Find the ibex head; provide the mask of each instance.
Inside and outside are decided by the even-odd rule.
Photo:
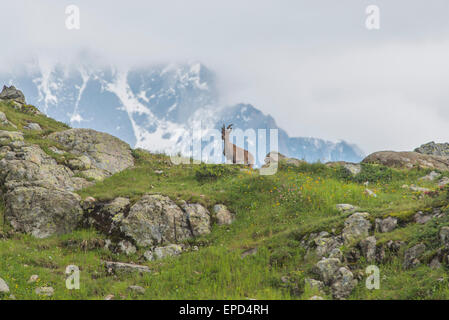
[[[232,125],[234,124],[230,124],[226,129],[225,124],[223,124],[222,131],[222,139],[225,140],[226,136],[230,134],[229,133],[232,131]]]

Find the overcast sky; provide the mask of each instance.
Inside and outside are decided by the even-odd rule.
[[[0,49],[0,70],[21,64],[32,56],[48,60],[71,61],[83,51],[115,65],[131,65],[199,60],[217,73],[224,103],[249,102],[273,117],[292,136],[311,136],[334,140],[343,139],[357,144],[367,153],[379,150],[409,150],[428,141],[449,142],[449,0],[374,0],[370,1],[360,0],[161,0],[157,1],[141,0],[113,1],[93,0],[15,0],[2,3],[0,13],[1,42]],[[65,9],[71,3],[80,8],[81,30],[67,30],[65,26]],[[367,5],[377,5],[380,9],[380,30],[368,30],[365,26]]]

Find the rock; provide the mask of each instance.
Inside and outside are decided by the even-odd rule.
[[[420,147],[415,149],[414,151],[422,154],[438,156],[447,157],[449,157],[449,143],[436,143],[432,141],[426,144],[421,145]]]
[[[28,281],[28,283],[35,283],[39,278],[39,276],[37,275],[32,275]]]
[[[211,227],[210,214],[208,210],[199,204],[187,204],[183,206],[184,211],[186,212],[188,221],[189,221],[193,236],[198,236],[208,234],[211,232]]]
[[[369,262],[375,261],[376,257],[376,239],[374,236],[370,236],[360,241],[359,245],[361,249],[362,254],[366,259]]]
[[[354,278],[353,273],[349,269],[345,267],[341,267],[336,274],[335,279],[331,287],[332,294],[335,299],[343,299],[349,296],[352,291],[358,282]]]
[[[399,250],[406,244],[402,241],[397,241],[389,240],[386,244],[387,248],[391,251],[395,253],[399,252]]]
[[[0,294],[8,294],[10,291],[9,287],[5,281],[1,278],[0,279]]]
[[[378,195],[371,190],[367,188],[366,187],[365,192],[368,196],[374,197],[378,197],[376,196]]]
[[[440,262],[438,257],[434,257],[430,263],[429,266],[430,268],[436,270],[434,269],[438,269],[441,268],[442,264]]]
[[[54,288],[52,287],[39,287],[35,289],[35,293],[38,295],[47,296],[53,296],[54,292]]]
[[[246,257],[251,255],[255,255],[257,253],[258,249],[256,248],[251,248],[247,250],[246,249],[243,253],[242,251],[241,257],[242,259]]]
[[[311,298],[308,299],[311,300],[324,300],[324,298],[320,296],[314,295],[316,296],[312,296]]]
[[[343,258],[343,254],[342,251],[338,248],[336,248],[332,250],[329,255],[329,258],[335,258],[340,260],[340,262]]]
[[[146,266],[138,265],[129,263],[115,262],[105,261],[104,263],[106,270],[109,274],[124,273],[130,273],[134,272],[143,273],[149,273],[152,271]]]
[[[293,158],[289,158],[279,152],[273,151],[269,153],[268,153],[265,158],[264,160],[265,164],[264,163],[263,167],[267,167],[268,166],[272,163],[276,164],[279,163],[283,163],[289,165],[298,166],[306,162],[304,161]]]
[[[123,253],[129,256],[130,255],[134,254],[137,251],[135,246],[130,242],[125,240],[123,240],[118,243],[119,250]]]
[[[449,245],[449,227],[447,226],[445,226],[441,228],[439,234],[441,244],[447,246]]]
[[[63,131],[52,133],[47,138],[56,141],[76,155],[85,156],[90,160],[92,167],[101,170],[101,175],[105,177],[123,170],[134,165],[134,160],[129,145],[119,139],[108,134],[99,132],[89,129],[71,129]]]
[[[384,219],[376,219],[375,222],[375,228],[377,232],[385,233],[393,231],[396,228],[397,224],[397,219],[392,217],[388,217]]]
[[[164,258],[177,256],[181,254],[183,252],[181,245],[172,244],[167,246],[154,248],[153,251],[148,251],[144,253],[144,257],[149,261],[154,260],[164,259]]]
[[[403,266],[405,269],[409,269],[416,266],[420,264],[419,258],[424,254],[426,247],[424,244],[418,244],[406,250],[404,255],[404,259]]]
[[[418,180],[423,181],[434,181],[436,179],[440,176],[440,174],[434,171],[432,171],[432,172],[425,176],[418,179]]]
[[[339,269],[341,263],[339,259],[333,258],[324,258],[317,262],[316,267],[316,269],[315,267],[317,273],[326,285],[330,285],[331,284],[333,280],[335,275]]]
[[[324,288],[325,287],[324,282],[317,280],[309,278],[306,278],[305,280],[305,284],[307,287],[308,285],[310,289],[315,290],[322,291]]]
[[[145,289],[143,287],[134,285],[135,286],[130,286],[128,287],[128,291],[142,295],[145,293]]]
[[[45,238],[55,234],[63,234],[72,232],[80,223],[83,215],[80,205],[80,197],[74,193],[59,189],[49,189],[41,187],[18,187],[10,191],[5,194],[5,216],[16,231],[27,233],[39,238]]]
[[[424,224],[428,222],[428,221],[432,219],[432,217],[431,215],[427,215],[420,211],[414,215],[414,221],[419,224]]]
[[[213,211],[217,220],[218,225],[230,225],[235,219],[235,215],[229,211],[225,205],[221,204],[217,204],[213,207]]]
[[[3,126],[10,126],[17,129],[17,126],[10,122],[7,118],[5,114],[5,113],[0,111],[0,125]]]
[[[125,238],[120,229],[122,220],[123,220],[130,207],[130,202],[129,198],[119,197],[103,205],[97,205],[94,198],[89,201],[87,197],[83,203],[83,207],[89,225],[92,226],[103,233],[116,239]]]
[[[362,168],[360,164],[358,163],[354,163],[342,161],[338,161],[334,162],[330,162],[326,163],[326,166],[333,168],[337,168],[340,167],[347,171],[350,175],[354,176],[360,173]]]
[[[415,192],[426,193],[431,191],[431,189],[420,187],[419,187],[415,185],[412,185],[408,188],[412,191]]]
[[[443,171],[449,171],[449,161],[445,158],[438,156],[428,155],[415,152],[402,152],[384,151],[380,151],[382,152],[377,152],[370,155],[363,160],[362,163],[372,163],[384,165],[384,166],[402,169],[425,168]]]
[[[28,123],[27,125],[22,128],[26,130],[38,131],[42,131],[42,129],[39,124],[35,123]]]
[[[84,155],[74,159],[70,159],[68,162],[68,166],[73,170],[78,170],[82,171],[86,170],[90,170],[92,165],[90,158]]]
[[[447,177],[443,177],[438,183],[438,185],[440,188],[445,186],[449,184],[449,178]]]
[[[107,295],[104,299],[105,300],[114,300],[115,296],[111,294]]]
[[[145,195],[130,208],[128,216],[121,221],[120,228],[121,232],[127,237],[134,240],[137,245],[142,247],[159,245],[165,243],[175,243],[193,237],[187,214],[176,205],[170,198],[160,195]]]
[[[147,261],[151,261],[155,260],[153,254],[154,253],[150,250],[144,252],[144,257]]]
[[[11,143],[12,142],[18,142],[16,141],[23,142],[24,140],[23,133],[22,133],[18,131],[8,131],[0,130],[0,145],[7,145]]]
[[[341,237],[338,236],[334,237],[330,236],[327,232],[321,232],[318,236],[313,239],[313,242],[316,247],[316,252],[317,256],[322,257],[326,257],[331,254],[331,252],[335,249],[337,249],[343,245],[343,241]]]
[[[344,228],[342,234],[345,243],[350,242],[359,238],[366,238],[371,228],[371,223],[367,219],[370,214],[365,212],[363,213],[358,212],[353,214],[348,218],[346,219]]]
[[[13,100],[22,104],[25,104],[25,97],[23,93],[19,90],[18,90],[13,86],[9,86],[11,87],[4,86],[2,91],[0,94],[0,99],[5,100]]]
[[[337,210],[338,210],[344,213],[356,211],[355,210],[358,208],[350,204],[337,204],[336,206]]]

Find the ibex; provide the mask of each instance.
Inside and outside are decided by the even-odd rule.
[[[227,128],[223,124],[222,131],[222,138],[224,142],[223,154],[225,155],[226,159],[230,160],[234,164],[243,164],[248,166],[252,168],[254,164],[254,159],[253,155],[246,150],[239,147],[232,143],[229,136],[232,129],[232,123]]]

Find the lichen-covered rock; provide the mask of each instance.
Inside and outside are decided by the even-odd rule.
[[[191,229],[193,236],[198,236],[208,234],[211,232],[211,227],[210,214],[208,210],[199,204],[187,204],[183,206],[183,208],[187,215],[187,220],[189,221]]]
[[[27,125],[23,127],[25,130],[38,131],[42,131],[42,129],[39,124],[35,123],[28,123]]]
[[[235,219],[235,215],[228,210],[226,206],[221,204],[218,204],[213,207],[213,211],[217,220],[217,224],[220,225],[230,225]]]
[[[52,133],[47,138],[56,141],[76,155],[88,157],[93,168],[102,170],[103,177],[119,172],[133,165],[134,161],[129,145],[117,138],[108,134],[89,129],[71,129],[63,131]]]
[[[366,259],[369,262],[373,262],[376,258],[376,239],[374,236],[370,236],[365,239],[361,240],[359,244],[360,248],[361,248],[362,254]]]
[[[180,255],[183,251],[181,246],[176,244],[172,244],[167,246],[161,247],[157,247],[150,251],[145,252],[144,255],[145,258],[150,261],[154,260],[158,260],[166,258]]]
[[[38,295],[46,296],[50,296],[49,297],[54,295],[54,288],[52,287],[39,287],[35,289],[35,293]]]
[[[103,233],[114,238],[114,240],[118,241],[124,237],[120,229],[121,223],[130,208],[130,202],[129,198],[119,197],[107,203],[96,203],[96,201],[87,199],[83,201],[83,208],[85,213],[85,217],[89,226],[92,226]]]
[[[409,269],[418,265],[422,262],[419,260],[424,253],[426,249],[425,245],[421,243],[414,246],[406,250],[404,255],[404,259],[403,266],[405,269]]]
[[[44,238],[54,234],[62,234],[72,232],[78,225],[82,218],[82,210],[80,206],[80,198],[77,194],[61,189],[49,189],[35,186],[33,187],[18,187],[6,193],[5,198],[5,215],[8,220],[16,231],[24,232],[32,235],[38,238]]]
[[[329,233],[325,232],[321,232],[320,234],[313,239],[313,243],[316,247],[316,252],[317,256],[321,257],[325,257],[329,256],[332,251],[342,246],[343,245],[343,241],[341,237],[337,236],[333,237]]]
[[[22,104],[25,104],[25,98],[24,94],[13,86],[8,87],[4,85],[2,91],[1,93],[0,91],[0,100],[13,100],[18,102]]]
[[[356,210],[356,207],[350,204],[337,204],[336,206],[337,210],[338,210],[344,213],[349,212],[351,212]]]
[[[342,161],[338,161],[334,162],[330,162],[326,163],[326,166],[333,168],[341,168],[351,175],[354,176],[360,173],[362,169],[361,165],[358,163],[354,163]]]
[[[370,214],[365,212],[362,213],[358,212],[353,214],[345,220],[345,226],[342,233],[343,238],[346,244],[354,240],[361,238],[365,238],[369,235],[369,231],[371,227],[371,223],[368,219]]]
[[[136,253],[136,248],[131,242],[124,240],[123,240],[118,243],[118,247],[120,251],[121,252],[129,256],[129,255]]]
[[[17,126],[16,126],[11,122],[8,120],[5,114],[5,113],[0,111],[0,125],[3,126],[9,126],[13,127],[17,129]]]
[[[104,264],[106,270],[108,274],[132,273],[135,272],[143,274],[144,273],[150,273],[151,271],[148,266],[139,265],[128,263],[105,261]]]
[[[349,296],[352,291],[357,284],[357,280],[354,279],[354,275],[349,269],[345,267],[341,267],[336,273],[334,281],[331,287],[332,294],[335,299],[343,299]]]
[[[420,147],[415,149],[414,151],[423,154],[432,155],[445,157],[449,157],[449,143],[436,143],[432,141],[426,144],[421,145]]]
[[[128,237],[134,240],[140,246],[153,246],[168,243],[175,243],[189,238],[193,236],[190,227],[187,214],[173,202],[170,198],[160,195],[145,195],[130,208],[128,216],[121,221],[120,230]]]
[[[449,246],[449,227],[447,226],[445,226],[440,229],[439,235],[441,243],[442,244],[447,246],[448,244]]]
[[[380,151],[382,152],[377,152],[370,155],[363,160],[362,163],[370,163],[379,164],[390,167],[402,169],[422,168],[437,169],[435,170],[448,171],[449,169],[449,160],[446,158],[440,156],[423,154],[416,152],[402,152],[384,151]]]
[[[330,285],[332,282],[336,273],[340,267],[341,263],[342,262],[338,259],[334,258],[324,258],[317,262],[315,270],[325,284]]]
[[[397,224],[397,219],[392,217],[387,217],[389,218],[381,219],[376,219],[375,222],[375,228],[377,232],[379,232],[384,233],[393,231],[396,228]]]
[[[7,284],[1,277],[0,280],[0,294],[6,294],[10,292],[9,286]]]
[[[305,285],[309,287],[310,289],[315,290],[321,291],[324,290],[325,286],[324,282],[317,280],[309,278],[306,278],[305,281]]]

